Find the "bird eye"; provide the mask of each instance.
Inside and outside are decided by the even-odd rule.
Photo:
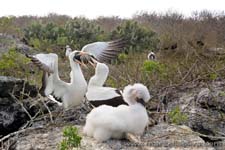
[[[72,59],[76,60],[75,59],[79,61],[81,61],[80,55],[81,56],[79,52],[77,52],[74,54],[74,58]]]

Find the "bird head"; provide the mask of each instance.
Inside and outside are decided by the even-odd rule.
[[[82,66],[87,67],[87,66],[85,65],[90,64],[94,67],[96,67],[97,62],[98,63],[94,56],[86,52],[78,51],[73,51],[72,53],[72,57],[74,58],[72,58],[74,61]]]
[[[151,60],[156,60],[156,56],[154,52],[150,52],[148,55],[148,59]]]
[[[104,63],[102,63],[98,62],[97,64],[96,62],[95,69],[95,74],[97,74],[99,76],[103,76],[108,75],[109,71],[109,70],[108,66]]]
[[[72,50],[69,45],[66,45],[66,52],[65,54],[68,58],[69,56],[69,55],[72,51]]]
[[[132,105],[138,103],[144,104],[143,105],[149,101],[150,97],[149,91],[148,91],[147,87],[140,83],[137,83],[133,85],[129,85],[124,88],[123,94],[124,100],[130,105]]]

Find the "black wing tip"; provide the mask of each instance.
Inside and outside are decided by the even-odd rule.
[[[123,37],[124,38],[120,38],[110,41],[109,44],[126,44],[128,41],[128,39]]]
[[[46,97],[47,95],[46,96],[45,91],[47,84],[47,72],[43,70],[42,77],[42,85],[40,89],[39,90],[39,94],[40,92],[41,96]]]
[[[33,58],[33,56],[27,53],[25,53],[25,56],[28,58]]]

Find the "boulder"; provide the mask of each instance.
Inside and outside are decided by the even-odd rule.
[[[25,123],[30,119],[28,115],[29,112],[30,115],[34,115],[37,111],[38,110],[34,107],[36,106],[31,107],[31,102],[32,102],[31,98],[37,96],[38,91],[36,87],[23,80],[10,77],[0,76],[0,135],[4,136],[4,135],[8,134],[17,130]],[[25,110],[25,108],[28,112],[28,113]]]
[[[225,81],[217,81],[210,84],[205,84],[199,85],[195,87],[190,88],[186,88],[185,90],[174,89],[173,92],[176,93],[176,96],[172,96],[168,101],[167,106],[167,111],[171,111],[177,106],[188,116],[188,120],[184,123],[195,131],[210,136],[225,137],[225,94],[224,89],[225,85]],[[202,137],[205,141],[210,142],[220,141],[222,140],[218,138],[214,138]]]
[[[20,97],[23,93],[24,98],[27,98],[27,94],[28,95],[31,97],[36,97],[38,93],[37,87],[29,84],[29,83],[24,81],[24,80],[11,77],[1,76],[0,77],[0,97],[2,98],[6,97],[10,97],[11,92],[12,93],[17,97]]]
[[[37,51],[33,48],[29,46],[28,45],[27,41],[23,38],[24,39],[20,39],[13,35],[9,35],[1,33],[0,34],[0,56],[4,53],[9,52],[7,51],[11,48],[15,48],[18,52],[25,54],[23,53],[33,53]]]
[[[16,102],[13,98],[0,98],[0,135],[6,135],[17,130],[25,123],[30,119],[23,109],[21,105]]]
[[[112,139],[102,143],[98,142],[94,139],[86,136],[82,134],[83,126],[75,126],[79,128],[79,135],[82,137],[80,149],[93,150],[113,150],[117,149],[124,150],[133,150],[146,149],[151,150],[155,149],[159,150],[174,149],[178,149],[186,150],[191,149],[204,150],[206,149],[211,150],[215,150],[211,145],[204,142],[199,136],[195,135],[189,127],[185,126],[170,125],[162,123],[147,129],[143,136],[141,138],[135,137],[139,142],[131,139],[129,140],[126,139],[122,140],[118,140]],[[63,127],[57,127],[53,126],[55,127],[50,127],[44,128],[40,131],[41,130],[34,130],[20,137],[16,140],[16,144],[15,149],[18,150],[26,150],[35,149],[46,150],[57,149],[57,147],[63,139],[62,135]]]

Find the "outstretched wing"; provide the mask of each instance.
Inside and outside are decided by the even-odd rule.
[[[96,42],[88,44],[83,47],[81,51],[90,53],[92,55],[99,61],[102,62],[108,62],[112,59],[116,58],[121,51],[124,46],[126,42],[126,41],[122,39],[120,39],[116,40],[107,42]]]
[[[61,80],[60,79],[58,73],[58,67],[57,69],[58,63],[58,58],[57,54],[51,53],[47,54],[43,54],[29,55],[25,55],[30,58],[33,63],[43,70],[42,85],[40,92],[41,94],[47,96],[51,94],[52,94],[59,99],[63,97],[64,94],[67,89],[67,83]]]
[[[26,54],[27,57],[31,59],[31,61],[41,69],[44,71],[48,72],[49,73],[54,73],[54,66],[58,59],[58,56],[57,55],[53,53],[48,53],[50,54],[42,54],[30,55]]]

